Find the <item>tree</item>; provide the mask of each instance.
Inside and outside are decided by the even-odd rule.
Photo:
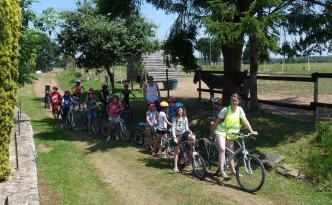
[[[169,13],[176,13],[180,16],[174,22],[169,38],[172,39],[175,33],[181,34],[181,31],[194,27],[203,23],[206,29],[206,32],[221,42],[221,49],[223,54],[225,75],[224,92],[229,95],[230,93],[238,91],[240,87],[238,83],[238,73],[241,69],[241,60],[243,47],[247,38],[250,48],[250,77],[251,81],[250,90],[251,110],[258,111],[257,86],[257,81],[258,61],[267,59],[269,51],[278,52],[278,40],[281,30],[288,35],[295,35],[294,42],[295,48],[300,54],[307,55],[310,53],[320,53],[326,49],[332,51],[331,37],[332,31],[331,23],[332,11],[332,1],[304,0],[249,0],[245,1],[241,0],[213,0],[209,1],[197,0],[182,1],[174,0],[167,1],[161,0],[146,0],[158,9],[162,9]],[[127,5],[121,4],[117,4],[118,8],[104,8],[102,12],[123,10],[122,15],[134,10],[142,4],[142,0],[126,0]],[[180,53],[175,50],[167,51],[172,55],[178,55],[179,60],[186,64],[182,64],[189,71],[193,69],[198,69],[193,60],[187,61],[181,58],[189,58],[185,54],[190,55],[192,52],[190,45],[186,53],[182,47]],[[184,35],[176,37],[195,43],[196,36],[189,36]],[[120,0],[100,0],[97,2],[120,2]],[[169,57],[175,60],[177,57]]]
[[[41,33],[39,33],[39,48],[38,53],[36,57],[36,69],[41,70],[48,71],[52,69],[52,67],[57,59],[58,53],[58,49],[56,43],[51,40],[50,37],[45,34]]]
[[[197,41],[196,45],[196,49],[200,52],[201,52],[204,58],[205,65],[207,61],[217,62],[220,56],[221,52],[220,48],[220,43],[217,41],[213,39],[213,40],[210,38],[201,38]],[[210,55],[211,53],[211,57],[210,59]]]
[[[18,76],[18,52],[19,46],[18,42],[19,38],[19,33],[21,25],[21,14],[18,0],[4,0],[1,2],[0,13],[1,18],[0,23],[0,68],[1,72],[0,79],[0,150],[0,181],[7,179],[10,173],[9,152],[9,148],[11,137],[11,130],[13,126],[13,122],[12,118],[14,113],[14,107],[17,102],[17,92],[18,86],[17,82]]]
[[[78,65],[87,69],[98,68],[105,68],[111,80],[114,89],[113,73],[111,71],[111,66],[122,63],[126,60],[126,57],[141,53],[151,52],[157,49],[158,42],[153,38],[155,37],[154,30],[155,26],[153,24],[147,23],[145,19],[138,14],[134,14],[124,19],[117,18],[113,20],[109,20],[108,18],[97,13],[95,7],[88,1],[78,2],[78,8],[74,11],[64,11],[60,14],[64,20],[61,25],[61,31],[58,37],[59,46],[65,55],[70,55],[76,58]]]

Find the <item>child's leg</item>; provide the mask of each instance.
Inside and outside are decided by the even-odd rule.
[[[157,139],[155,143],[153,148],[153,152],[157,152],[156,151],[160,143],[161,139],[163,135],[164,134],[159,134],[158,132],[157,137]]]
[[[174,161],[174,171],[177,172],[178,172],[178,165],[177,167],[178,163],[178,158],[180,151],[180,144],[179,146],[180,141],[179,143],[175,145]]]

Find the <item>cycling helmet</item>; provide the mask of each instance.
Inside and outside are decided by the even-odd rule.
[[[170,98],[169,100],[168,98],[168,103],[172,102],[176,102],[176,99],[174,98]]]
[[[65,94],[70,94],[70,91],[69,90],[65,90]]]
[[[155,102],[154,101],[150,101],[148,104],[149,107],[155,106]]]
[[[128,83],[125,83],[124,86],[124,88],[128,88],[129,87]]]
[[[53,89],[58,90],[58,86],[53,86]]]
[[[45,87],[49,87],[51,85],[48,83],[46,83]]]
[[[174,106],[175,110],[179,108],[182,108],[183,106],[184,105],[180,102],[177,102],[177,104],[176,102]]]
[[[89,93],[90,91],[94,92],[94,88],[90,87],[89,89]]]
[[[168,107],[169,106],[168,102],[164,101],[163,101],[158,105],[161,107]]]
[[[220,105],[222,104],[222,98],[218,98],[216,97],[211,100],[213,101],[211,102],[216,103]]]
[[[102,88],[105,89],[108,87],[105,83],[103,86],[102,84]]]
[[[75,83],[81,83],[81,80],[77,79],[76,81],[75,79]]]

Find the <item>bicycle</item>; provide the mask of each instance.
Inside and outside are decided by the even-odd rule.
[[[91,115],[91,129],[94,134],[97,135],[100,133],[101,129],[100,121],[99,121],[98,117],[96,117],[93,115]],[[83,119],[82,125],[84,130],[88,130],[89,129],[88,126],[88,117],[87,115],[89,111],[87,109],[81,116]]]
[[[123,104],[123,108],[124,106],[122,113],[122,118],[128,121],[128,122],[132,123],[133,113],[131,104],[128,102],[127,102]]]
[[[238,183],[243,190],[249,192],[255,192],[262,188],[265,181],[266,174],[265,169],[262,163],[259,158],[253,155],[249,154],[249,153],[245,146],[245,139],[250,138],[255,139],[251,133],[246,134],[240,133],[230,133],[233,135],[237,135],[240,140],[241,138],[241,147],[233,151],[226,147],[226,153],[232,153],[227,155],[226,154],[225,163],[225,169],[230,165],[231,161],[235,159],[240,155],[242,155],[240,159],[238,160],[235,168],[236,172],[236,178]],[[219,167],[216,173],[219,173]]]
[[[73,111],[74,109],[77,114],[80,110],[81,108],[80,100],[80,96],[76,95],[73,96],[73,100],[75,103],[73,105]]]
[[[218,174],[220,172],[219,165],[219,150],[218,145],[215,140],[214,138],[209,139],[205,138],[201,138],[196,141],[198,141],[202,148],[202,149],[198,151],[201,155],[205,161],[207,167],[209,171],[206,173],[209,173],[213,175],[213,176]],[[234,140],[234,150],[236,150],[241,147],[241,144],[236,140]],[[237,157],[236,155],[235,161],[238,161],[239,158],[241,158],[241,153],[239,153]],[[226,157],[228,157],[227,153],[226,152]],[[203,145],[201,144],[200,144],[202,141]]]
[[[194,144],[197,140],[195,141],[184,141],[180,142],[180,152],[178,156],[178,166],[180,169],[184,169],[184,168],[188,163],[190,160],[191,158],[193,171],[196,177],[200,179],[204,179],[205,178],[206,170],[206,165],[204,160],[202,156],[197,152],[195,150]],[[191,148],[188,147],[190,146]]]
[[[115,123],[111,124],[113,125],[111,129],[113,130],[113,134],[117,127],[121,128],[120,129],[119,136],[126,142],[130,142],[130,141],[132,137],[132,133],[130,125],[128,123],[127,124],[123,118],[122,120],[121,113],[123,111],[120,111],[119,116],[119,120]],[[104,118],[101,122],[101,128],[102,134],[106,137],[108,137],[109,127],[109,120],[107,115],[106,117],[108,118]]]
[[[74,116],[73,115],[72,110],[68,110],[70,111],[67,111],[67,115],[64,118],[62,123],[66,125],[68,127],[70,127],[70,130],[73,131],[75,126]],[[61,111],[63,116],[63,114],[64,114],[62,109]]]

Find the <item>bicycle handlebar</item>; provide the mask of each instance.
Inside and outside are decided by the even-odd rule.
[[[253,136],[255,135],[259,135],[258,134],[252,133],[246,133],[248,134],[242,133],[230,133],[228,134],[235,135],[240,138],[243,139],[250,138],[255,139],[257,138]]]

